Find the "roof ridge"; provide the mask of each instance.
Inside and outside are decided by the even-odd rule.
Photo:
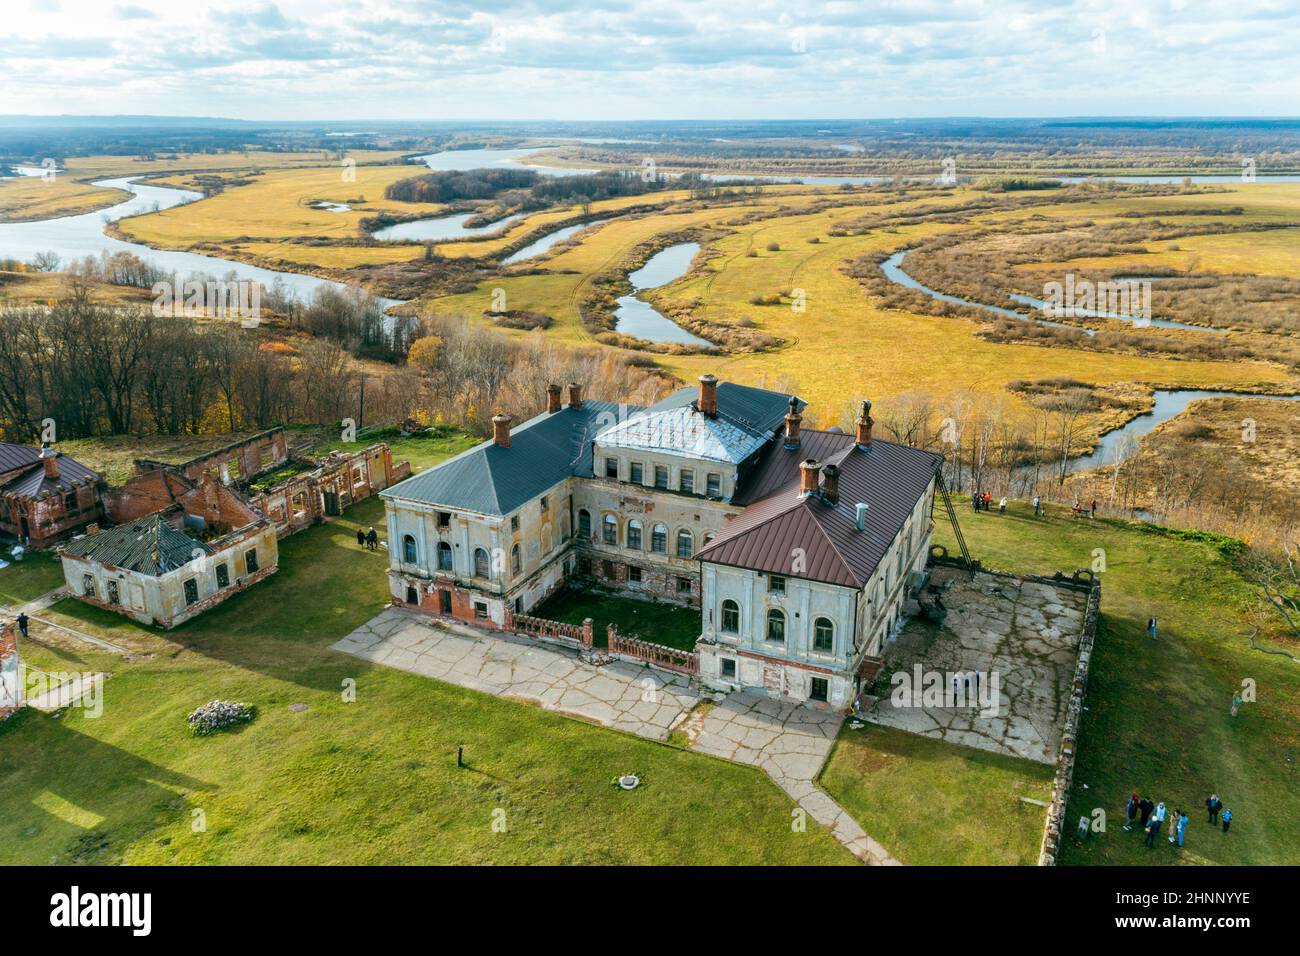
[[[865,585],[866,581],[861,575],[856,572],[848,559],[839,548],[834,539],[823,525],[817,514],[810,509],[811,516],[819,531],[848,574],[861,585]],[[829,507],[832,515],[839,507],[839,501]],[[806,500],[810,500],[812,496],[809,496]]]

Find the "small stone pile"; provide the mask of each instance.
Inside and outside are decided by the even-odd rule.
[[[255,709],[252,705],[237,702],[214,700],[197,709],[188,716],[187,720],[194,735],[204,736],[245,723],[251,722],[255,716]]]

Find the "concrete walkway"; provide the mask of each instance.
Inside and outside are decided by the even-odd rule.
[[[814,783],[838,733],[843,718],[757,694],[740,692],[703,699],[684,677],[620,661],[604,663],[572,650],[435,620],[416,612],[391,606],[331,647],[361,658],[499,696],[533,701],[548,709],[656,740],[665,740],[674,729],[684,734],[689,749],[762,769],[801,808],[865,863],[897,865],[897,861],[863,831],[854,819]]]

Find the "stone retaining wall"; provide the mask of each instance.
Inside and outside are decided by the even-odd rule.
[[[1102,584],[1095,578],[1090,591],[1079,648],[1078,659],[1065,721],[1038,863],[1039,867],[1055,865],[1061,838],[1066,825],[1065,816],[1077,750],[1077,742],[1098,618]]]

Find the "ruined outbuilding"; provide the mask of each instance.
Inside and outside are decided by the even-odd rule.
[[[47,443],[40,448],[15,443],[0,443],[0,531],[12,536],[27,546],[38,548],[47,546],[59,538],[103,518],[102,498],[107,488],[102,476],[70,456],[64,455]]]

